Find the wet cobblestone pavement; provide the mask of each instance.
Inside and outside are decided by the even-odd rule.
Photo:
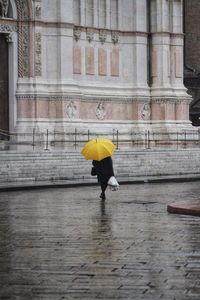
[[[200,300],[200,217],[168,214],[166,210],[167,204],[180,200],[193,200],[200,199],[200,182],[189,182],[187,183],[170,183],[148,184],[122,185],[118,192],[108,192],[105,204],[99,200],[99,187],[95,186],[91,187],[48,189],[0,193],[0,299],[23,300],[72,300],[76,299],[87,300],[104,299],[155,300],[159,299],[170,300]]]

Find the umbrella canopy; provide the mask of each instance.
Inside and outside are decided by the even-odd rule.
[[[96,138],[96,139],[89,141],[84,147],[81,152],[84,157],[88,160],[95,160],[99,161],[103,159],[112,155],[116,147],[110,140],[102,138]]]

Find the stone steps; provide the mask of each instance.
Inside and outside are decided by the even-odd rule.
[[[45,151],[35,152],[0,151],[0,164],[1,168],[0,179],[0,183],[7,182],[32,181],[56,180],[93,179],[90,175],[91,165],[91,161],[88,161],[83,158],[78,150],[76,151]],[[127,178],[141,176],[157,176],[189,174],[200,174],[200,151],[196,149],[184,150],[143,150],[139,151],[127,150],[117,150],[113,156],[115,173],[118,178]]]

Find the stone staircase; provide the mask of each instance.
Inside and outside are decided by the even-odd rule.
[[[5,185],[12,182],[29,182],[33,181],[37,182],[44,181],[55,181],[59,180],[68,181],[91,182],[96,182],[96,177],[90,177],[91,161],[87,161],[80,155],[80,150],[72,151],[62,151],[26,151],[22,152],[16,151],[0,151],[0,166],[1,170],[0,175],[0,183]],[[119,181],[127,181],[133,178],[164,176],[176,176],[187,175],[200,176],[200,150],[196,149],[178,150],[129,150],[117,150],[113,156],[115,174]]]

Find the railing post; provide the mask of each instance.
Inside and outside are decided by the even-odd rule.
[[[35,128],[33,128],[33,141],[32,146],[33,144],[33,149],[34,151],[35,143]]]
[[[88,128],[88,142],[90,139],[90,130]]]
[[[119,147],[118,149],[119,141],[118,137],[119,139],[118,134],[119,134],[117,129],[116,133],[117,137],[116,136],[117,139],[116,144],[117,144],[116,148],[118,151]]]
[[[75,128],[75,143],[74,144],[76,150],[77,144],[77,128]]]
[[[185,129],[184,134],[184,148],[186,148],[187,140],[187,134]]]
[[[49,150],[48,146],[49,144],[48,137],[49,139],[49,133],[47,128],[46,135],[46,146],[45,150]]]
[[[115,142],[115,129],[113,129],[113,145]]]
[[[119,144],[119,131],[114,129],[113,130],[113,144],[115,144],[115,133],[116,135],[116,149],[120,149],[118,148]]]
[[[147,130],[147,149],[150,149],[150,132],[151,131]]]
[[[179,144],[178,146],[179,140],[179,134],[177,130],[177,149],[179,148]]]

